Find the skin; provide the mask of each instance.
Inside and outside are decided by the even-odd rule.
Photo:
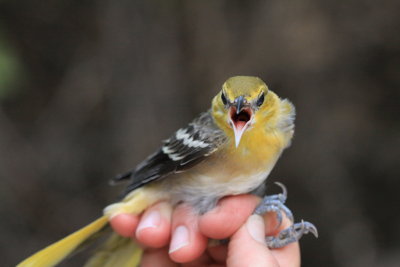
[[[242,266],[257,266],[261,267],[278,266],[300,266],[300,251],[298,243],[293,243],[279,249],[269,249],[263,242],[264,235],[274,235],[291,225],[286,217],[279,227],[274,213],[267,214],[263,217],[251,214],[261,199],[252,195],[239,195],[237,196],[230,196],[220,200],[216,208],[200,216],[194,214],[189,206],[182,204],[173,209],[168,203],[164,202],[157,203],[146,210],[143,215],[121,214],[112,218],[110,222],[114,230],[122,236],[133,238],[145,248],[141,265],[142,267],[151,266],[180,266],[189,267],[212,266],[227,266],[231,267]],[[177,229],[180,225],[187,228],[189,236],[189,243],[171,252],[169,249]],[[231,238],[227,245],[218,244],[208,245],[208,238],[219,239]],[[152,226],[144,228],[140,226],[151,213],[156,220]]]

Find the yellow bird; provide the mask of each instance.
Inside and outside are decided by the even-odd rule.
[[[289,147],[294,131],[295,108],[287,99],[280,99],[274,92],[270,91],[264,82],[257,77],[237,76],[228,79],[223,85],[221,91],[213,98],[211,109],[201,114],[186,127],[180,129],[164,142],[162,147],[131,171],[114,179],[116,181],[131,179],[124,196],[120,202],[106,206],[103,216],[87,226],[36,253],[19,264],[18,267],[44,267],[56,265],[73,252],[104,232],[110,218],[121,213],[139,214],[154,203],[162,200],[169,201],[174,205],[181,202],[189,204],[200,214],[212,209],[221,197],[251,192],[261,187],[284,149]],[[113,234],[86,264],[87,267],[102,266],[136,266],[140,260],[140,250],[130,239]],[[317,236],[316,228],[310,223],[302,222],[293,225],[289,228],[284,230],[276,237],[267,237],[267,245],[272,248],[281,247],[298,240],[305,233],[311,232]],[[282,185],[285,193],[266,197],[254,212],[263,213],[270,211],[277,212],[278,219],[282,219],[282,211],[293,221],[290,210],[284,205],[286,198],[285,189]]]

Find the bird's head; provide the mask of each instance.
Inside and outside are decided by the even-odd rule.
[[[237,76],[229,78],[223,85],[221,92],[214,97],[212,107],[213,115],[216,122],[223,130],[233,132],[236,147],[238,147],[243,134],[251,128],[251,127],[257,120],[258,115],[261,111],[266,109],[266,100],[268,92],[268,88],[262,80],[256,77],[246,76]]]

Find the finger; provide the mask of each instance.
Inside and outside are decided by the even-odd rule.
[[[152,267],[156,266],[171,267],[178,267],[179,265],[171,260],[168,254],[168,250],[167,248],[164,248],[160,249],[146,249],[143,254],[140,265],[142,267]]]
[[[199,257],[197,258],[193,261],[192,261],[185,263],[181,264],[182,267],[201,267],[210,266],[211,262],[210,256],[206,254],[208,253],[204,253]]]
[[[170,256],[173,261],[181,263],[188,262],[192,261],[197,258],[205,251],[207,243],[207,238],[199,232],[197,221],[198,218],[187,205],[180,205],[173,211],[172,222],[172,235],[169,252]]]
[[[201,267],[205,266],[212,267],[221,267],[225,266],[226,262],[227,250],[227,246],[225,245],[216,245],[210,246],[210,243],[207,249],[207,250],[207,251],[193,261],[186,263],[182,264],[182,267]]]
[[[277,260],[279,263],[281,267],[285,267],[300,266],[301,261],[299,244],[300,243],[296,242],[295,243],[291,243],[281,248],[275,249],[270,250],[272,254]]]
[[[232,236],[228,246],[228,251],[227,264],[229,267],[252,266],[266,267],[275,266],[280,266],[271,252],[267,247],[265,243],[265,227],[263,218],[258,215],[251,215],[243,226]]]
[[[124,237],[132,237],[135,231],[139,221],[139,216],[137,215],[131,214],[127,214],[123,213],[125,214],[119,214],[115,216],[110,219],[110,224],[114,231],[120,235]]]
[[[291,243],[281,248],[272,249],[270,250],[272,254],[278,261],[281,267],[290,266],[300,266],[300,251],[299,242],[294,242],[296,243]],[[265,226],[266,235],[271,236],[276,236],[281,231],[291,226],[292,222],[284,215],[280,226],[275,213],[271,212],[264,215],[265,222]]]
[[[209,238],[218,239],[223,239],[229,237],[239,229],[253,212],[260,200],[257,196],[247,194],[247,195],[228,196],[219,201],[217,207],[201,216],[199,220],[199,227],[201,232]]]
[[[171,222],[172,208],[170,204],[166,202],[159,202],[146,210],[142,216],[136,230],[136,239],[141,243],[149,247],[155,248],[159,248],[163,247],[167,245],[169,241],[171,232]]]

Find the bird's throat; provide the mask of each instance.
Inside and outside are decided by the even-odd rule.
[[[251,109],[249,108],[244,108],[239,112],[237,112],[236,108],[232,107],[230,111],[229,118],[230,116],[229,122],[234,132],[235,140],[235,146],[238,147],[240,143],[240,141],[244,133],[250,125],[253,117],[253,113]]]

